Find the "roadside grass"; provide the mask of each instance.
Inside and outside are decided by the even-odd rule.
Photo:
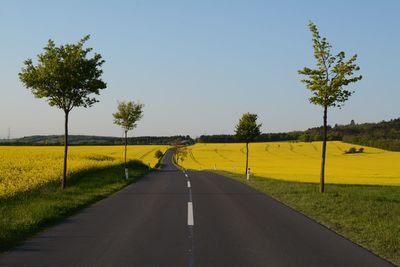
[[[336,185],[326,184],[326,192],[322,194],[318,191],[319,185],[315,184],[283,181],[261,177],[251,177],[248,182],[243,175],[222,171],[215,171],[218,173],[250,186],[264,193],[269,195],[315,220],[356,243],[372,251],[378,255],[400,266],[400,187],[391,186]]]
[[[74,173],[70,175],[66,189],[62,190],[59,182],[52,181],[40,187],[6,198],[0,198],[0,252],[3,252],[16,246],[26,239],[32,236],[42,230],[59,222],[83,208],[88,206],[93,203],[108,196],[129,184],[134,182],[149,171],[149,167],[141,162],[136,160],[128,162],[130,180],[125,180],[124,175],[124,166],[119,164],[102,168],[91,169]]]

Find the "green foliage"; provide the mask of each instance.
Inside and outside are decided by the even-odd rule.
[[[137,122],[142,118],[143,114],[143,109],[144,105],[140,103],[135,103],[134,101],[130,101],[128,102],[120,102],[118,103],[117,112],[113,114],[114,120],[114,124],[121,126],[126,132],[133,129],[137,126]]]
[[[255,138],[259,137],[261,133],[260,129],[262,125],[263,124],[257,124],[257,114],[245,113],[239,121],[240,122],[236,125],[235,132],[236,138],[240,141],[248,143],[253,141],[256,139]]]
[[[27,136],[15,139],[8,140],[4,140],[0,139],[0,146],[11,145],[17,146],[20,145],[34,145],[41,146],[50,145],[48,146],[57,145],[63,145],[63,136],[55,135],[48,135],[44,136]],[[161,145],[169,145],[172,143],[176,143],[185,142],[189,144],[193,144],[194,140],[189,137],[191,136],[140,136],[138,137],[132,137],[128,138],[128,144],[137,145],[148,145],[152,144]],[[68,135],[68,141],[70,145],[121,145],[124,143],[120,137],[98,136],[72,135]]]
[[[352,147],[350,148],[343,153],[347,154],[351,154],[362,153],[364,152],[364,148],[359,148],[358,150],[354,147]]]
[[[315,24],[311,22],[309,24],[309,28],[313,36],[313,40],[314,56],[317,61],[317,65],[315,69],[313,69],[306,67],[298,71],[299,74],[307,76],[309,78],[301,80],[312,93],[312,95],[309,99],[311,103],[325,107],[332,107],[336,106],[341,107],[346,100],[351,96],[353,92],[345,89],[343,87],[352,83],[354,83],[362,79],[362,76],[354,76],[354,73],[360,69],[355,63],[357,55],[352,56],[349,60],[345,61],[345,54],[343,51],[338,53],[337,55],[332,55],[331,50],[331,46],[326,39],[321,37]]]
[[[261,135],[254,139],[254,142],[265,142],[282,141],[286,141],[297,140],[299,135],[300,135],[300,132],[290,132],[286,133],[262,133]],[[235,143],[239,141],[234,135],[222,134],[218,135],[202,135],[194,140],[198,143]]]
[[[344,153],[357,153],[357,149],[355,147],[352,147],[347,151]]]
[[[335,125],[334,127],[328,126],[329,133],[327,139],[331,141],[343,141],[349,143],[395,151],[400,151],[400,118],[388,121],[384,121],[377,123],[371,123],[340,125]],[[322,141],[322,127],[317,127],[315,128],[311,128],[303,132],[299,132],[298,136],[298,140],[303,141]]]
[[[105,61],[100,54],[95,53],[93,57],[89,59],[88,55],[92,50],[92,48],[83,48],[84,44],[89,39],[89,35],[83,38],[76,44],[68,44],[57,47],[52,39],[49,40],[44,52],[38,55],[38,64],[35,66],[30,58],[24,62],[25,66],[19,74],[20,81],[38,98],[46,98],[50,106],[55,106],[63,110],[66,114],[74,107],[89,107],[99,101],[89,95],[93,94],[98,95],[100,90],[106,88],[106,83],[101,80],[102,71],[101,67]]]
[[[160,160],[163,156],[164,155],[161,150],[157,150],[155,153],[154,157],[155,155],[155,159],[156,158]]]
[[[178,147],[176,148],[175,149],[175,155],[176,163],[179,163],[180,160],[181,162],[185,160],[186,159],[188,155],[188,151],[186,147]]]

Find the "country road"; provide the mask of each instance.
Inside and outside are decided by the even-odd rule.
[[[87,208],[58,225],[39,234],[14,250],[0,256],[0,266],[247,266],[302,266],[309,267],[338,266],[343,267],[394,266],[380,258],[271,198],[238,182],[210,172],[181,171],[172,164],[172,152],[168,151],[164,159],[165,168],[151,173],[117,193]]]

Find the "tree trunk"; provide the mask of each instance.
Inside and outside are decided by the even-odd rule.
[[[65,111],[65,124],[64,143],[64,158],[63,173],[62,184],[62,188],[63,190],[66,186],[67,180],[66,174],[67,176],[67,164],[68,146],[68,118],[69,112],[67,111]]]
[[[127,130],[125,130],[125,148],[124,163],[125,178],[127,179],[129,178],[128,175],[127,160]]]
[[[246,166],[245,175],[247,175],[248,167],[248,153],[249,155],[248,143],[246,143]]]
[[[324,105],[323,127],[323,137],[322,156],[321,170],[320,179],[320,192],[323,193],[324,191],[324,187],[325,169],[326,149],[327,137],[327,111],[328,107]]]

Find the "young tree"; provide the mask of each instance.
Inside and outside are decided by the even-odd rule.
[[[137,126],[137,122],[142,118],[143,114],[143,109],[144,105],[140,103],[135,103],[136,102],[132,101],[127,102],[118,102],[117,112],[113,114],[114,120],[114,124],[121,126],[123,128],[125,137],[125,162],[124,160],[125,175],[126,179],[128,179],[127,156],[127,134],[129,130],[133,130]]]
[[[327,128],[327,112],[329,107],[341,107],[354,92],[344,89],[344,86],[354,83],[362,79],[362,76],[354,76],[354,73],[360,69],[356,64],[357,55],[353,55],[349,60],[345,61],[345,52],[339,52],[336,56],[331,53],[331,46],[326,39],[321,37],[315,24],[311,22],[308,25],[313,37],[314,56],[317,62],[316,69],[311,69],[306,67],[297,72],[308,77],[302,81],[313,94],[309,99],[311,103],[322,106],[323,108],[323,135],[322,158],[320,180],[320,191],[324,193],[325,162],[326,154]]]
[[[101,67],[105,61],[100,54],[95,53],[92,57],[88,57],[93,48],[84,48],[84,44],[91,37],[87,35],[76,44],[69,44],[58,46],[50,39],[42,54],[38,54],[38,62],[35,66],[30,58],[24,62],[25,66],[19,74],[20,80],[33,94],[37,98],[45,98],[50,106],[56,106],[64,111],[65,119],[64,152],[64,160],[62,184],[62,188],[66,188],[66,182],[68,146],[68,118],[69,114],[74,107],[90,107],[99,100],[91,96],[92,94],[99,95],[100,90],[106,88],[106,83],[101,80],[102,71]]]
[[[177,146],[175,149],[175,154],[176,162],[178,165],[180,160],[182,162],[187,158],[188,154],[188,151],[186,146]]]
[[[239,121],[239,122],[236,126],[235,132],[236,136],[237,139],[246,143],[246,167],[245,174],[247,173],[248,167],[248,159],[249,151],[248,144],[251,142],[261,134],[260,127],[261,129],[262,124],[257,124],[257,114],[245,113]]]
[[[161,150],[157,150],[154,155],[155,158],[159,160],[164,156],[163,152]]]

